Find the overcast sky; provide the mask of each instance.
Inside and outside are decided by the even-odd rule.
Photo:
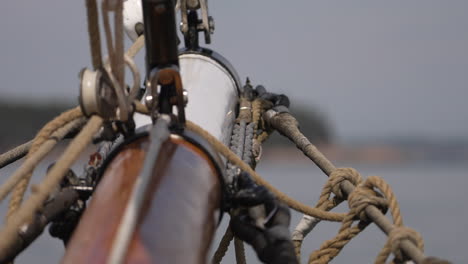
[[[339,138],[385,137],[396,136],[459,137],[468,135],[468,17],[468,0],[364,1],[241,1],[213,0],[209,3],[216,25],[212,47],[230,60],[244,80],[248,75],[255,84],[264,84],[268,89],[290,95],[293,104],[309,104],[318,106],[330,119]],[[78,94],[78,71],[85,66],[90,66],[85,16],[84,1],[34,0],[3,1],[0,11],[0,96],[4,99],[45,100],[49,99],[75,101]]]

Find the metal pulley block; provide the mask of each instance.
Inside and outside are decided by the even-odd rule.
[[[90,116],[94,114],[98,115],[106,119],[113,119],[116,117],[118,106],[117,96],[112,86],[111,81],[106,71],[102,69],[98,69],[94,71],[84,68],[80,74],[80,95],[79,99],[81,108],[83,112],[86,116]]]
[[[194,27],[197,32],[204,31],[205,41],[206,45],[211,43],[211,34],[213,34],[215,26],[213,18],[209,14],[207,0],[178,0],[178,6],[180,6],[181,13],[181,17],[180,30],[184,34],[185,38],[190,38],[190,27]],[[201,20],[196,19],[194,20],[190,19],[190,14],[194,15],[199,8],[201,11]]]

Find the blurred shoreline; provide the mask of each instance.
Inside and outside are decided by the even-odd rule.
[[[388,164],[400,164],[421,161],[464,162],[468,162],[468,145],[463,143],[456,146],[452,145],[444,145],[438,144],[432,145],[420,145],[406,146],[386,144],[362,144],[356,145],[348,144],[335,144],[317,145],[318,149],[328,158],[334,162],[345,163]],[[269,146],[263,149],[262,160],[270,162],[281,162],[281,161],[298,163],[311,162],[294,146]]]
[[[298,106],[291,110],[300,122],[302,132],[331,160],[337,162],[345,162],[379,164],[393,164],[411,162],[422,160],[427,161],[468,161],[468,137],[457,138],[453,137],[435,138],[425,138],[421,136],[409,135],[384,138],[366,137],[361,139],[340,141],[334,140],[334,132],[331,125],[325,115],[312,106]],[[73,107],[72,103],[63,103],[50,102],[49,104],[24,102],[0,101],[0,118],[2,125],[0,132],[0,154],[33,138],[37,131],[60,113]],[[267,160],[275,162],[309,162],[293,144],[277,133],[273,133],[264,146],[262,160]]]

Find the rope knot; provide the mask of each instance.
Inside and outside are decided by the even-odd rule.
[[[328,183],[330,184],[332,192],[333,192],[338,199],[343,200],[344,200],[344,196],[341,190],[340,186],[343,181],[347,180],[351,182],[355,186],[362,182],[362,178],[360,174],[353,168],[338,168],[334,170],[333,170],[329,177]]]
[[[422,251],[424,250],[424,243],[422,238],[419,233],[412,229],[407,227],[402,226],[394,228],[389,234],[388,237],[388,245],[390,246],[391,250],[395,256],[396,263],[403,262],[407,260],[407,258],[401,250],[401,243],[403,240],[407,240],[411,241],[414,245]]]
[[[367,223],[371,221],[367,216],[365,212],[365,208],[370,205],[372,205],[380,209],[384,215],[386,212],[388,207],[388,203],[386,199],[382,197],[379,193],[368,187],[364,183],[357,186],[354,190],[348,197],[348,202],[350,210],[350,214],[354,215],[360,220]]]

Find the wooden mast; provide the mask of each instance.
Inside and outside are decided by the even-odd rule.
[[[206,263],[208,250],[218,221],[221,196],[221,184],[216,166],[207,154],[194,145],[178,137],[171,136],[170,140],[163,144],[157,163],[158,170],[154,172],[149,194],[146,198],[145,205],[139,216],[138,225],[130,244],[125,263]],[[132,190],[133,184],[136,180],[143,164],[148,141],[146,137],[127,145],[116,155],[107,168],[99,185],[72,238],[67,247],[67,251],[63,259],[63,263],[106,263],[112,243]]]

